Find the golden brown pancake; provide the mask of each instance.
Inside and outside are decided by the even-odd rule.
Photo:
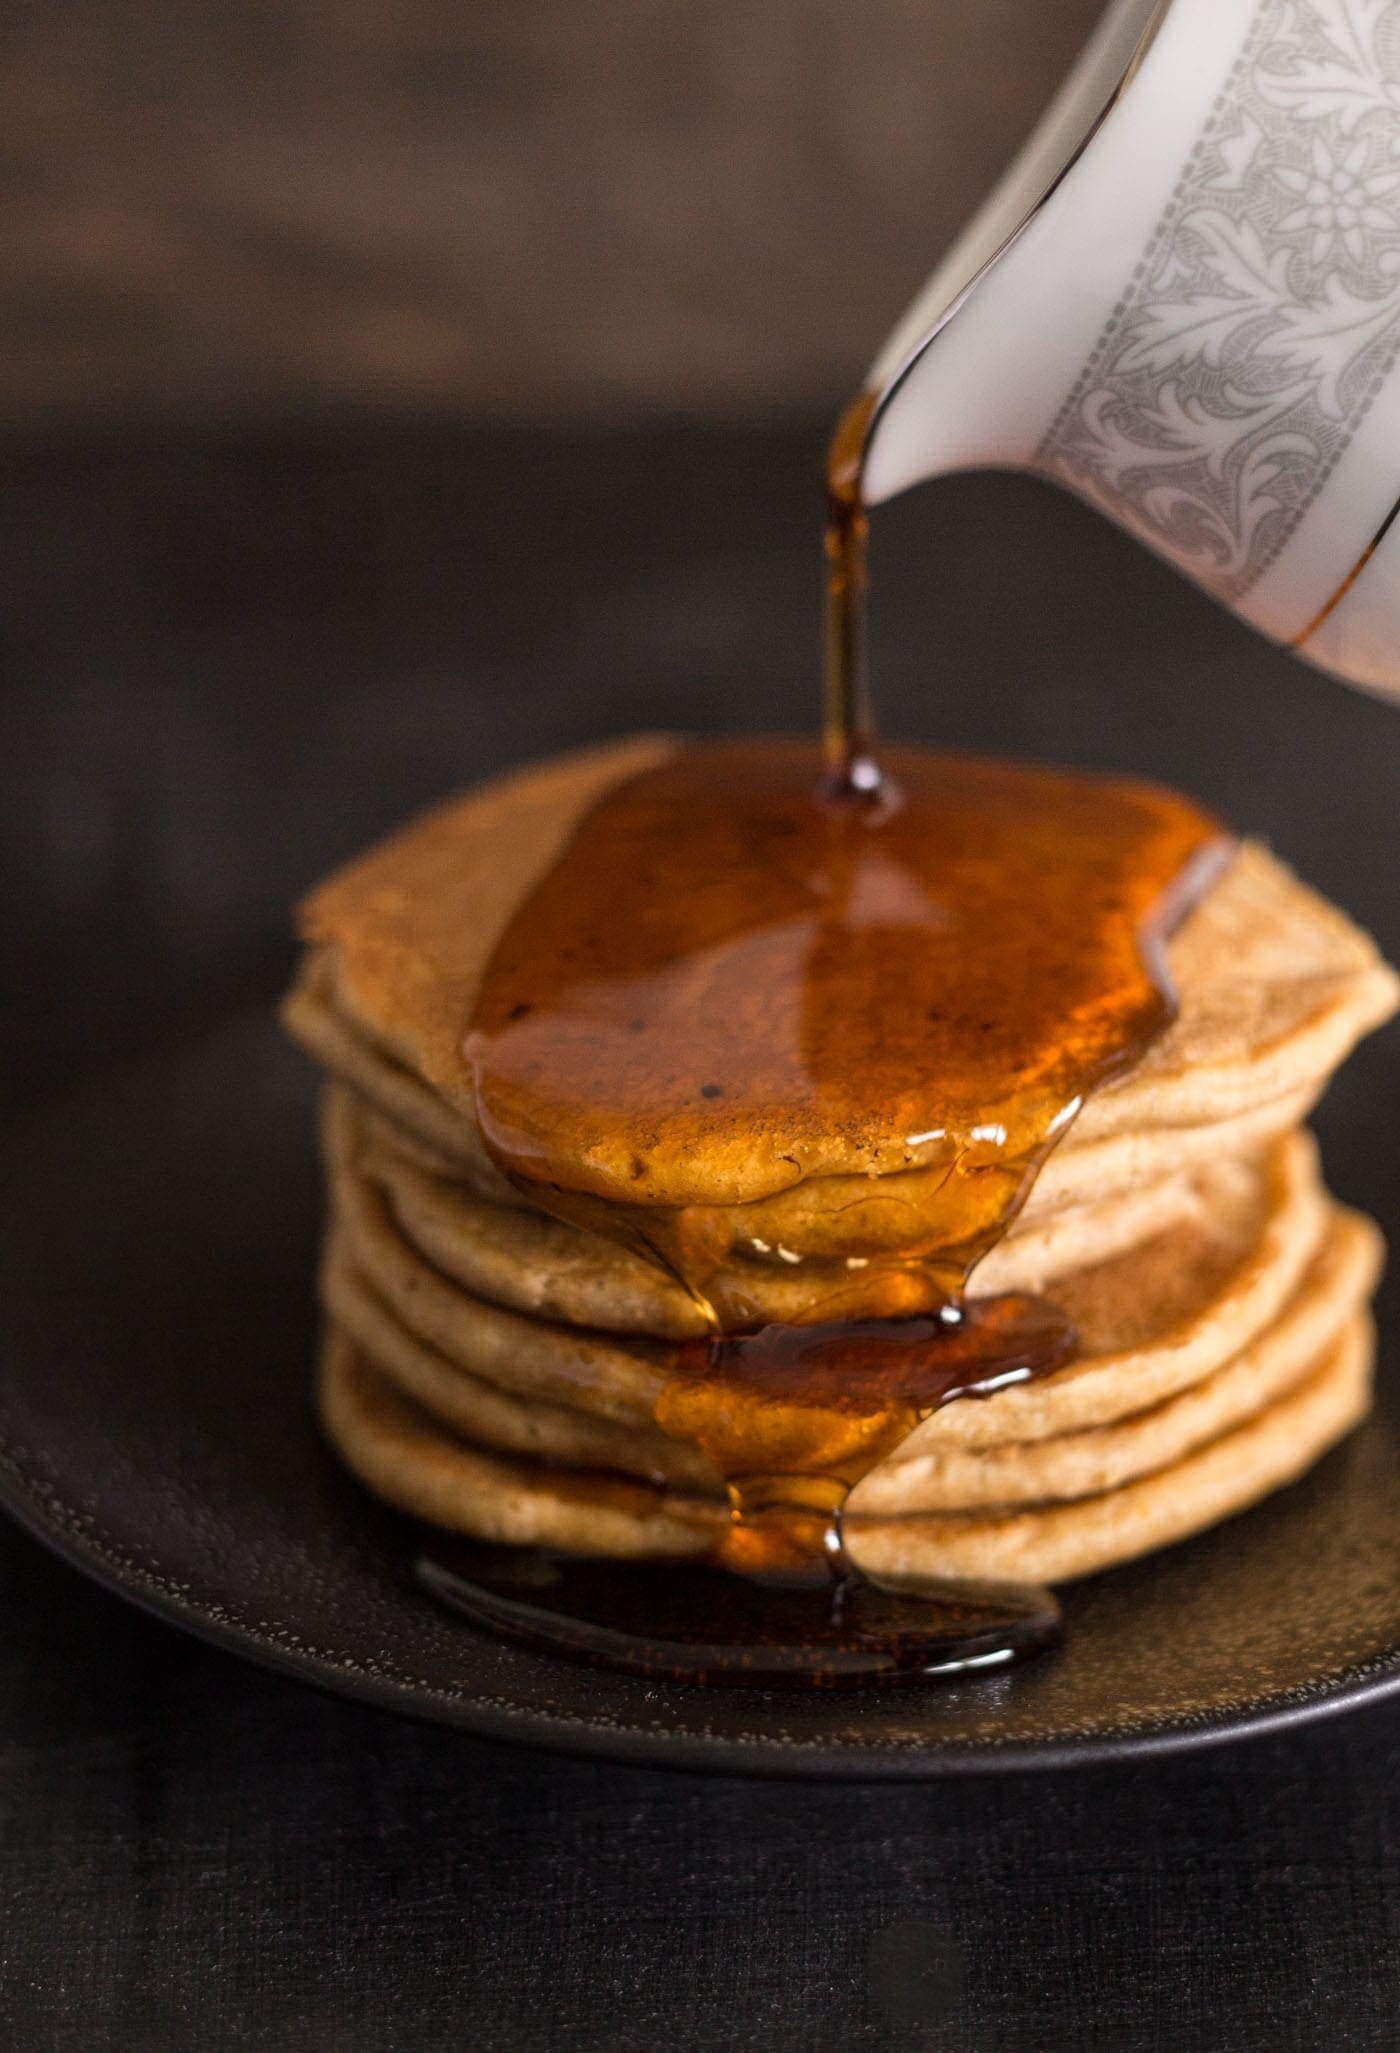
[[[1079,1329],[1079,1354],[1054,1373],[935,1411],[854,1489],[845,1526],[853,1559],[879,1572],[1070,1578],[1167,1543],[1233,1512],[1301,1472],[1364,1412],[1372,1346],[1365,1309],[1381,1260],[1376,1230],[1328,1200],[1303,1120],[1353,1042],[1395,1009],[1398,984],[1367,938],[1257,844],[1244,844],[1167,946],[1179,1013],[1130,1072],[1092,1097],[1040,1171],[1017,1219],[973,1274],[973,1295],[1022,1290],[1053,1298]],[[328,1435],[368,1486],[418,1516],[488,1538],[616,1555],[703,1555],[727,1518],[722,1480],[702,1451],[660,1431],[655,1410],[681,1346],[708,1332],[705,1313],[674,1276],[624,1245],[623,1205],[605,1234],[544,1214],[500,1175],[479,1134],[461,1038],[495,940],[598,795],[677,746],[645,736],[520,773],[441,807],[328,880],[303,913],[308,951],[284,1018],[331,1076],[323,1133],[332,1216],[321,1287],[329,1319],[320,1396]],[[728,1327],[862,1315],[862,1266],[907,1244],[909,1204],[948,1170],[897,1135],[826,1135],[798,1175],[775,1131],[750,1148],[694,1149],[674,1191],[642,1178],[639,1198],[695,1207],[719,1253],[710,1302]]]
[[[1168,1372],[1155,1385],[1167,1393],[1152,1402],[1153,1380],[1133,1381],[1132,1366],[1106,1358],[1095,1365],[1101,1386],[1118,1379],[1117,1404],[1142,1408],[1106,1410],[1102,1422],[1016,1438],[1017,1421],[1005,1417],[1005,1391],[977,1406],[986,1438],[971,1447],[920,1429],[857,1487],[851,1506],[882,1515],[908,1511],[959,1510],[1090,1494],[1157,1467],[1250,1415],[1300,1377],[1347,1322],[1359,1313],[1374,1286],[1379,1262],[1379,1239],[1369,1222],[1333,1208],[1319,1247],[1275,1316],[1191,1382],[1179,1386]],[[330,1316],[385,1380],[459,1436],[487,1448],[571,1467],[600,1468],[719,1496],[722,1482],[703,1455],[650,1425],[633,1426],[571,1406],[509,1392],[462,1369],[398,1322],[334,1242],[327,1259],[323,1293]],[[1220,1347],[1229,1348],[1230,1325],[1217,1305],[1214,1328]]]
[[[1206,1182],[1198,1210],[1134,1249],[1060,1279],[1055,1293],[1081,1329],[1080,1358],[1044,1380],[999,1392],[991,1401],[947,1407],[924,1422],[915,1436],[980,1444],[989,1438],[1030,1438],[1123,1414],[1209,1374],[1275,1317],[1322,1240],[1328,1214],[1308,1136],[1292,1135],[1260,1162],[1224,1165]],[[469,1293],[430,1264],[404,1239],[374,1185],[342,1170],[331,1185],[338,1251],[404,1329],[469,1374],[510,1392],[648,1428],[673,1349],[667,1342],[522,1316]]]
[[[461,1043],[481,976],[500,932],[588,807],[611,784],[658,760],[677,744],[643,737],[496,781],[427,815],[322,885],[303,909],[304,936],[324,956],[310,976],[341,1025],[426,1085],[454,1114],[455,1157],[488,1195],[501,1184],[474,1124],[473,1086]],[[1222,878],[1185,920],[1168,949],[1180,1015],[1130,1074],[1093,1097],[1050,1166],[1106,1139],[1205,1126],[1296,1095],[1324,1080],[1359,1036],[1395,1009],[1397,982],[1364,935],[1256,844],[1244,845]],[[807,1253],[839,1252],[798,1230],[806,1212],[828,1217],[870,1184],[869,1165],[896,1174],[918,1169],[923,1157],[904,1135],[862,1136],[853,1156],[850,1135],[834,1133],[814,1152],[801,1208],[776,1209],[752,1229]],[[783,1162],[783,1135],[774,1132],[750,1161],[730,1147],[713,1163],[697,1148],[686,1164],[687,1199],[717,1207],[747,1207],[790,1190],[798,1171]],[[636,1202],[674,1203],[677,1193],[652,1187],[652,1170],[644,1164]],[[295,1032],[308,1009],[298,1004],[288,1016]],[[848,1244],[853,1226],[848,1216],[839,1232]]]
[[[1373,1340],[1368,1321],[1357,1317],[1306,1374],[1253,1416],[1162,1468],[1090,1497],[1017,1509],[880,1518],[852,1515],[845,1527],[850,1554],[858,1566],[889,1576],[989,1576],[1040,1582],[1068,1580],[1140,1555],[1215,1523],[1293,1479],[1355,1425],[1368,1408]],[[348,1464],[372,1490],[396,1506],[440,1526],[484,1539],[622,1557],[704,1557],[728,1512],[721,1501],[668,1491],[589,1470],[568,1470],[492,1454],[450,1434],[378,1376],[350,1341],[332,1326],[326,1335],[321,1374],[321,1410],[326,1432]]]
[[[346,1090],[334,1087],[326,1096],[325,1147],[331,1175],[357,1174],[377,1187],[401,1236],[442,1273],[495,1304],[565,1323],[683,1340],[708,1331],[702,1311],[677,1279],[630,1248],[522,1205],[500,1206],[457,1180],[425,1168],[412,1147],[401,1149],[383,1120],[364,1117]],[[1201,1176],[1185,1169],[1134,1190],[1018,1222],[978,1269],[979,1291],[1042,1290],[1057,1276],[1130,1247],[1200,1208]],[[727,1297],[743,1299],[758,1320],[785,1323],[810,1318],[836,1297],[859,1310],[859,1267],[831,1260],[793,1261],[775,1249],[764,1259],[738,1251],[731,1260]]]
[[[528,1203],[486,1158],[477,1134],[423,1083],[346,1023],[329,1002],[330,963],[314,954],[284,1006],[284,1020],[296,1040],[354,1091],[362,1125],[396,1155],[496,1206],[517,1209]],[[1201,1126],[1146,1128],[1082,1142],[1076,1128],[1042,1167],[1020,1217],[1025,1226],[1088,1204],[1100,1204],[1159,1185],[1173,1174],[1227,1155],[1240,1155],[1296,1126],[1308,1113],[1328,1078],[1322,1073],[1288,1092]],[[898,1246],[907,1222],[899,1209],[903,1193],[918,1180],[912,1176],[830,1178],[806,1183],[746,1207],[734,1207],[733,1238],[736,1255],[752,1257],[756,1238],[802,1259],[841,1259],[857,1229],[869,1244]],[[1014,1288],[1016,1284],[987,1282],[986,1288]]]
[[[1379,1237],[1371,1223],[1350,1212],[1334,1211],[1322,1244],[1278,1316],[1216,1370],[1142,1410],[1057,1435],[969,1447],[933,1440],[916,1446],[908,1442],[858,1486],[851,1499],[851,1511],[884,1516],[911,1511],[966,1511],[987,1507],[1069,1500],[1097,1494],[1164,1467],[1254,1416],[1298,1383],[1363,1309],[1375,1285],[1380,1263]]]

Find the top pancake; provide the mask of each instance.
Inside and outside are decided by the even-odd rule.
[[[317,1009],[319,1027],[343,1028],[349,1072],[359,1041],[380,1073],[389,1065],[404,1073],[400,1116],[410,1132],[432,1123],[431,1143],[480,1185],[500,1188],[474,1125],[472,1078],[461,1047],[483,971],[505,923],[565,845],[576,823],[608,786],[663,759],[678,743],[645,736],[500,779],[423,817],[327,881],[303,908],[303,932],[312,949],[302,1001],[294,1000],[288,1023],[326,1057],[325,1035],[305,1015]],[[1091,1099],[1059,1154],[1125,1144],[1145,1131],[1207,1126],[1314,1093],[1358,1037],[1394,1010],[1398,985],[1367,938],[1256,845],[1246,845],[1176,934],[1167,953],[1180,1000],[1179,1016],[1131,1073]],[[803,1186],[776,1130],[742,1151],[693,1149],[682,1167],[683,1183],[661,1187],[650,1164],[634,1190],[638,1203],[738,1206],[787,1197],[798,1232],[808,1211],[845,1206],[844,1180],[919,1169],[904,1135],[830,1136]],[[441,1102],[441,1118],[423,1121],[415,1081]]]

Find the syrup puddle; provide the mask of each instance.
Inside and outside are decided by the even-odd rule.
[[[1058,1640],[1061,1613],[1053,1592],[1037,1586],[974,1580],[922,1581],[908,1593],[859,1577],[808,1583],[758,1580],[699,1565],[564,1557],[532,1550],[437,1542],[414,1566],[418,1581],[433,1597],[478,1627],[544,1651],[650,1678],[675,1682],[840,1690],[975,1675],[1044,1650]]]

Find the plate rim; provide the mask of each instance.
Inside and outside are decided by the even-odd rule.
[[[559,1755],[690,1773],[800,1781],[915,1782],[965,1776],[1042,1772],[1165,1757],[1278,1733],[1386,1699],[1400,1692],[1400,1646],[1372,1659],[1363,1672],[1343,1675],[1313,1692],[1290,1693],[1193,1720],[1160,1719],[1133,1730],[1029,1741],[894,1747],[835,1746],[830,1741],[781,1741],[610,1725],[595,1719],[501,1704],[445,1689],[425,1680],[374,1673],[351,1659],[277,1640],[234,1616],[183,1596],[112,1546],[92,1542],[95,1521],[65,1503],[55,1488],[42,1493],[29,1482],[22,1457],[0,1441],[0,1510],[59,1560],[118,1599],[214,1648],[325,1694],[471,1736]]]

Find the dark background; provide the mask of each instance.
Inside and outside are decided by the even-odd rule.
[[[289,970],[288,904],[323,869],[428,797],[525,757],[638,726],[808,726],[817,697],[818,467],[829,413],[968,199],[1025,124],[1093,7],[990,6],[470,8],[332,6],[162,9],[132,5],[18,11],[7,58],[14,223],[0,267],[19,266],[0,446],[0,1081],[13,1120],[146,1053],[193,1044],[236,1006],[272,1003]],[[1400,2000],[1400,1709],[1167,1762],[919,1787],[750,1785],[532,1756],[409,1725],[263,1676],[133,1613],[0,1527],[0,2043],[20,2049],[619,2049],[1296,2049],[1393,2046]],[[1077,505],[1016,477],[945,480],[878,517],[876,672],[886,727],[898,734],[1143,769],[1184,784],[1275,845],[1400,952],[1396,810],[1400,716],[1271,650]],[[1354,1058],[1320,1120],[1333,1183],[1400,1232],[1400,1050],[1393,1030]]]

